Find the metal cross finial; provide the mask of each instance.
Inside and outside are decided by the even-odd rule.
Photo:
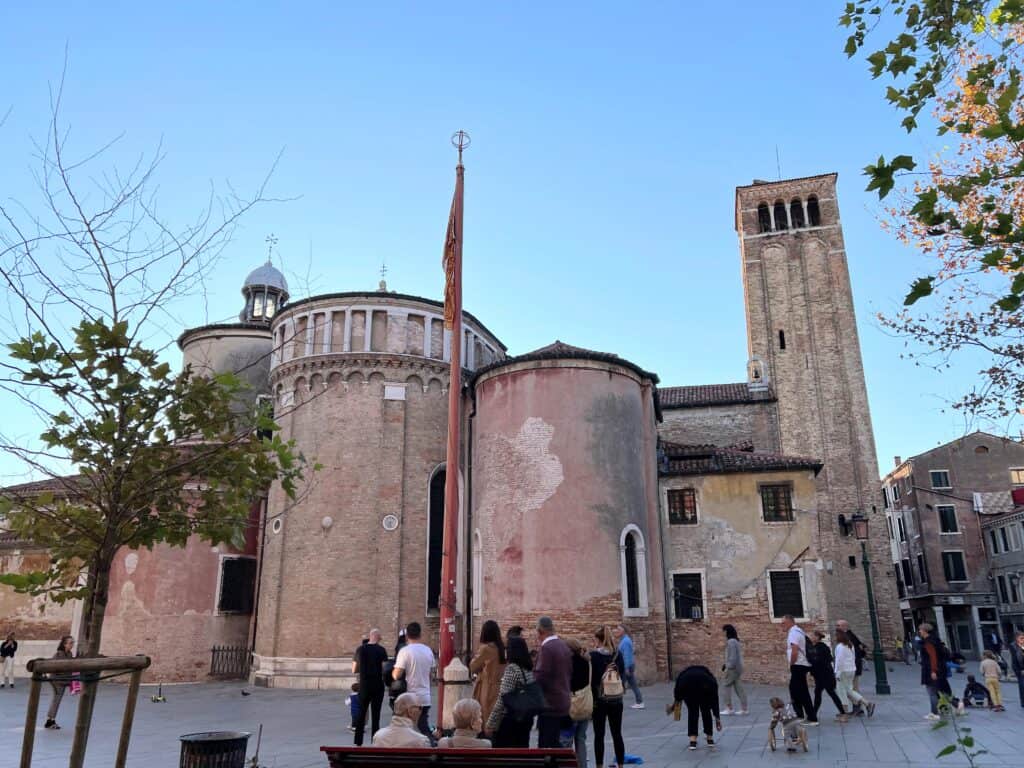
[[[382,261],[380,271],[381,279],[384,280],[388,271],[388,269],[386,265],[386,261]]]
[[[271,260],[272,252],[278,241],[275,235],[272,233],[266,237],[265,241],[268,246],[268,264]]]
[[[462,161],[462,156],[463,150],[467,148],[471,143],[471,138],[468,133],[463,130],[459,130],[454,133],[451,138],[451,143],[457,148],[459,164],[461,165]]]

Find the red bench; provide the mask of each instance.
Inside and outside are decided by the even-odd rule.
[[[409,768],[413,766],[449,766],[470,767],[483,766],[497,768],[576,768],[575,752],[570,749],[530,749],[406,748],[362,747],[338,747],[324,746],[320,749],[327,757],[331,768]]]

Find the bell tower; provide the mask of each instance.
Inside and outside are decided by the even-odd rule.
[[[736,189],[736,226],[739,237],[750,359],[762,361],[777,399],[780,450],[783,454],[810,456],[825,461],[817,480],[818,554],[822,562],[829,623],[847,618],[863,640],[871,637],[859,541],[845,534],[837,519],[860,511],[869,517],[869,553],[883,642],[901,626],[894,580],[885,573],[891,569],[884,512],[880,511],[880,486],[875,447],[836,190],[835,173],[766,183],[759,181]]]

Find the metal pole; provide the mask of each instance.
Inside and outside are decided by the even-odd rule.
[[[887,678],[887,672],[881,644],[877,613],[874,599],[869,560],[865,541],[861,539],[862,557],[862,563],[865,575],[868,605],[872,628],[873,644],[873,656],[876,678],[876,693],[880,695],[889,695],[891,691]]]
[[[125,768],[130,736],[141,679],[142,670],[134,670],[131,675],[123,718],[122,726],[115,764],[115,768]]]
[[[41,680],[33,672],[31,680],[25,723],[20,768],[31,768],[32,755],[34,746],[34,737],[37,720],[38,708],[41,692]],[[29,672],[33,662],[29,661]]]

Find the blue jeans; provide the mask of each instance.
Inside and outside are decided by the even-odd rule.
[[[578,768],[587,768],[587,746],[586,739],[589,720],[575,721],[574,744]]]
[[[631,666],[626,669],[624,677],[624,681],[628,687],[634,694],[637,704],[643,704],[643,697],[635,677],[635,666]]]

